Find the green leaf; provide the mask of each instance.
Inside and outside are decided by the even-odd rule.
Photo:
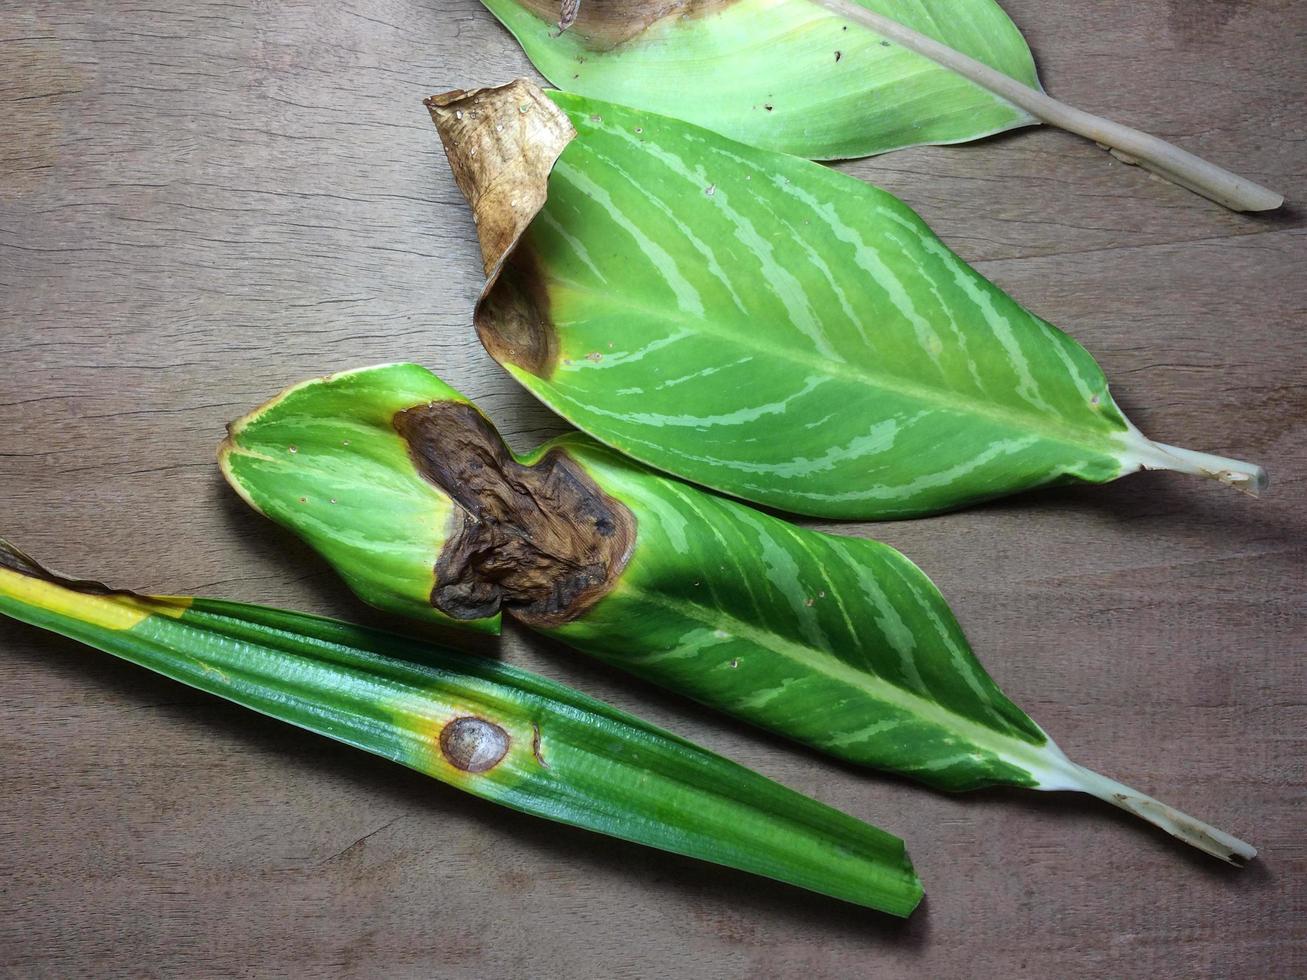
[[[468,657],[350,624],[263,607],[203,599],[143,597],[54,576],[0,541],[0,614],[56,632],[202,690],[421,771],[464,791],[530,814],[762,875],[900,916],[909,915],[922,891],[900,840],[578,692],[488,659]]]
[[[708,3],[582,2],[576,23],[560,35],[554,24],[559,18],[559,3],[548,0],[482,0],[510,31],[542,74],[561,89],[684,119],[747,143],[816,159],[850,158],[915,145],[963,142],[1038,122],[1033,116],[945,67],[808,0],[714,0]],[[1018,29],[994,0],[857,0],[862,5],[979,60],[1031,88],[1040,88],[1032,55]]]
[[[1024,308],[954,255],[906,205],[881,190],[807,161],[748,147],[677,120],[521,83],[429,100],[460,185],[474,204],[490,281],[477,309],[477,328],[485,347],[526,388],[578,427],[637,459],[703,485],[788,511],[833,518],[876,519],[919,516],[1041,486],[1082,481],[1099,484],[1145,468],[1201,473],[1256,493],[1266,479],[1259,467],[1152,443],[1122,415],[1094,358],[1069,337]]]
[[[903,146],[958,142],[1033,123],[1048,123],[1093,141],[1117,158],[1237,211],[1265,211],[1282,207],[1284,196],[1144,132],[1061,103],[1041,90],[1030,51],[1015,26],[992,0],[673,0],[656,4],[634,0],[593,0],[558,3],[547,0],[482,0],[515,35],[538,68],[564,90],[685,119],[752,144],[818,160],[875,154]],[[562,34],[546,26],[557,15]]]
[[[454,621],[434,609],[429,598],[436,582],[430,556],[442,549],[454,512],[450,500],[417,477],[408,463],[407,447],[392,425],[397,409],[428,400],[464,400],[462,396],[422,368],[400,366],[388,373],[389,383],[384,389],[364,383],[349,373],[336,375],[328,389],[312,383],[291,388],[250,416],[229,426],[229,436],[218,456],[227,479],[256,510],[280,524],[294,529],[321,553],[365,601],[387,611],[448,625]],[[480,620],[459,622],[460,626],[498,633],[500,620],[497,614]],[[348,423],[337,414],[329,425],[308,420],[348,406]],[[337,449],[348,449],[348,467],[343,467]],[[300,409],[305,398],[315,400],[308,414]],[[241,453],[225,451],[239,440]]]
[[[975,657],[945,601],[925,574],[897,551],[877,542],[813,532],[658,474],[579,433],[554,440],[523,457],[514,457],[488,422],[460,397],[403,405],[393,392],[437,388],[417,382],[413,365],[389,365],[300,385],[293,412],[255,410],[223,452],[237,457],[272,424],[281,432],[351,430],[380,403],[397,407],[395,427],[409,443],[410,452],[389,457],[407,479],[416,475],[463,513],[463,529],[427,558],[438,579],[431,600],[455,618],[467,594],[491,598],[528,626],[665,687],[853,762],[909,775],[941,790],[964,790],[997,784],[1048,790],[1078,790],[1099,796],[1228,861],[1250,858],[1256,852],[1242,842],[1071,762],[1043,731],[1001,692]],[[309,489],[316,472],[351,473],[356,447],[325,438],[333,463],[306,461],[304,474],[226,468],[245,496],[275,496],[281,479]],[[310,518],[292,511],[289,526],[323,540],[361,534],[344,510]],[[364,509],[374,477],[363,467],[349,491]],[[574,588],[579,566],[592,587]],[[540,595],[566,600],[540,606]]]

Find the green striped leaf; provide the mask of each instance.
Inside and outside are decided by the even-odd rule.
[[[624,670],[855,763],[909,775],[941,790],[965,790],[992,785],[1087,792],[1132,812],[1216,856],[1236,862],[1256,853],[1248,845],[1070,761],[1045,733],[1001,692],[977,660],[944,599],[923,572],[895,550],[877,542],[810,531],[656,473],[577,432],[514,457],[491,425],[458,394],[401,405],[397,392],[439,391],[439,380],[423,385],[415,365],[388,365],[306,382],[238,422],[222,451],[224,471],[246,500],[276,499],[283,483],[315,495],[316,473],[337,473],[333,491],[353,501],[351,508],[289,509],[279,519],[312,542],[365,539],[369,525],[351,518],[365,511],[377,480],[364,458],[353,482],[348,476],[369,442],[322,438],[316,451],[333,460],[282,453],[278,469],[244,467],[240,456],[261,457],[271,437],[304,440],[298,433],[352,431],[381,418],[380,407],[399,410],[384,429],[408,448],[386,456],[402,469],[390,484],[427,483],[421,494],[442,493],[461,516],[427,558],[437,580],[430,602],[444,615],[458,618],[466,595],[490,595],[519,621]],[[577,569],[595,563],[577,555],[608,555],[610,563],[587,576],[600,587],[578,592],[572,585]],[[568,599],[540,610],[539,592]],[[615,540],[622,546],[606,551],[595,543]],[[474,552],[475,563],[448,559]],[[487,610],[477,603],[468,614],[483,617]]]
[[[488,351],[532,393],[581,429],[637,459],[700,484],[791,512],[834,518],[881,519],[924,515],[1035,487],[1081,481],[1099,484],[1145,468],[1205,474],[1255,493],[1266,479],[1257,466],[1165,446],[1145,438],[1116,406],[1100,367],[1076,342],[1020,305],[954,255],[906,205],[884,192],[816,164],[746,146],[674,119],[517,83],[502,88],[436,98],[429,102],[460,185],[474,205],[490,280],[477,311],[477,330]]]
[[[900,840],[578,692],[488,659],[468,657],[350,624],[263,607],[205,599],[143,597],[54,576],[0,541],[0,613],[72,638],[202,690],[418,770],[465,791],[530,814],[762,875],[900,916],[910,915],[922,891]]]
[[[850,158],[915,145],[961,142],[1036,123],[1035,117],[953,71],[810,0],[717,0],[707,3],[582,2],[576,21],[562,34],[555,28],[560,5],[549,0],[482,0],[510,31],[542,74],[561,89],[684,119],[747,143],[816,159]],[[1040,88],[1033,57],[1018,29],[994,0],[856,0],[860,4],[982,62],[1033,89]]]

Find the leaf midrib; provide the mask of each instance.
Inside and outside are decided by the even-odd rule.
[[[1002,407],[988,397],[983,402],[968,401],[959,393],[957,404],[950,400],[945,391],[912,383],[900,376],[879,374],[860,368],[848,361],[823,358],[799,349],[791,350],[773,342],[760,341],[753,338],[746,344],[735,331],[718,329],[713,326],[717,320],[695,320],[704,333],[752,353],[760,351],[772,359],[786,363],[798,362],[820,374],[832,374],[852,383],[886,390],[902,397],[959,414],[979,415],[1016,430],[1044,434],[1045,439],[1119,459],[1118,452],[1105,451],[1102,444],[1112,445],[1112,432],[1106,433],[1101,444],[1085,437],[1094,434],[1089,430],[1069,425],[1050,425],[1046,414],[1026,414]],[[645,315],[655,321],[674,324],[665,311],[629,301],[629,293],[623,293],[622,304],[630,311]],[[594,295],[603,295],[598,288],[551,272],[550,278],[574,290]],[[552,377],[538,379],[550,384],[557,384]],[[607,370],[603,366],[586,370]],[[539,377],[523,370],[528,377]],[[1123,442],[1117,449],[1125,449]]]

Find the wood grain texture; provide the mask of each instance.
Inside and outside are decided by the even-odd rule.
[[[20,977],[642,977],[1301,976],[1307,973],[1306,712],[1307,386],[1305,379],[1307,78],[1301,55],[1307,6],[1290,0],[1181,0],[1063,4],[1005,0],[1035,48],[1047,89],[1062,99],[1156,132],[1287,193],[1291,209],[1263,219],[1228,214],[1059,132],[1030,131],[966,147],[913,150],[847,166],[909,200],[969,261],[1098,355],[1127,411],[1155,438],[1266,463],[1274,486],[1261,502],[1179,477],[1151,473],[1105,488],[1039,494],[931,521],[850,529],[901,547],[938,580],[995,678],[1076,757],[1259,844],[1263,858],[1240,874],[1087,800],[1002,791],[955,798],[838,765],[610,672],[518,630],[482,650],[581,687],[908,838],[929,899],[906,925],[784,887],[524,818],[27,628],[0,622],[0,975]],[[475,235],[420,100],[428,93],[530,73],[518,49],[475,0],[229,0],[153,6],[136,0],[61,0],[0,7],[0,530],[58,568],[144,589],[202,593],[372,620],[305,548],[248,512],[222,484],[212,459],[224,423],[291,382],[332,370],[401,358],[421,361],[480,402],[519,450],[561,429],[478,349],[469,320],[482,277]]]

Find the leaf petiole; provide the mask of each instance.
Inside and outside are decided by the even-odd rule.
[[[814,4],[861,25],[937,63],[1031,114],[1043,122],[1095,141],[1122,162],[1143,167],[1156,175],[1235,211],[1252,212],[1275,210],[1285,203],[1282,195],[1207,161],[1157,137],[1067,105],[987,65],[883,15],[874,12],[850,0],[811,0]]]

